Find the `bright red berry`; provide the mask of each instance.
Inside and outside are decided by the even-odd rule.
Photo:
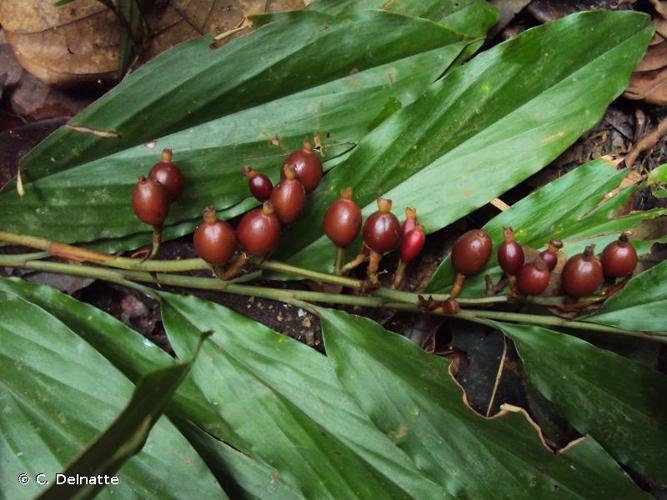
[[[240,244],[250,255],[265,256],[272,252],[276,247],[279,241],[281,226],[278,218],[270,201],[265,201],[262,207],[254,209],[246,213],[241,220],[237,228],[236,234]]]
[[[293,165],[296,172],[296,176],[303,185],[307,193],[312,192],[320,183],[323,173],[323,169],[322,164],[317,154],[312,150],[312,146],[308,140],[305,140],[302,149],[292,152],[284,162],[288,164]],[[281,175],[284,179],[284,172],[281,172]]]
[[[174,199],[179,198],[182,192],[184,183],[182,174],[179,168],[172,161],[172,149],[164,149],[162,152],[161,161],[155,164],[152,168],[149,174],[149,177],[159,182]]]
[[[515,241],[512,229],[510,228],[504,228],[504,242],[499,246],[497,254],[499,265],[508,275],[513,276],[517,274],[523,265],[525,258],[523,249],[521,245]]]
[[[271,181],[267,176],[256,171],[249,166],[243,168],[243,173],[248,179],[249,188],[252,194],[258,201],[263,202],[269,200],[273,191],[273,185]]]
[[[562,286],[565,292],[569,295],[576,298],[590,296],[599,288],[603,281],[603,273],[601,265],[595,257],[593,251],[594,245],[586,247],[584,253],[575,255],[568,260],[563,269],[561,274]]]
[[[517,288],[520,293],[524,295],[539,295],[546,290],[549,284],[550,276],[550,272],[547,265],[542,259],[538,257],[535,262],[529,263],[522,266],[516,276],[517,280]]]
[[[303,211],[306,201],[306,193],[302,184],[296,176],[296,172],[293,166],[286,163],[283,167],[284,178],[275,186],[271,195],[270,200],[281,223],[287,224],[295,220]]]
[[[324,232],[334,243],[338,247],[344,248],[353,242],[359,234],[362,222],[362,216],[359,206],[352,200],[352,188],[346,188],[342,193],[340,198],[332,203],[329,207],[324,218]]]
[[[400,257],[402,261],[409,263],[416,259],[421,252],[425,243],[425,236],[423,226],[417,225],[413,230],[403,237],[400,248]]]
[[[395,215],[391,213],[392,201],[387,199],[379,198],[377,199],[378,210],[367,218],[363,228],[364,242],[371,250],[379,254],[384,254],[397,248],[400,242],[401,236],[401,227],[399,222]]]
[[[489,259],[492,251],[492,242],[485,229],[476,229],[467,232],[460,236],[453,245],[451,254],[452,262],[455,270],[459,273],[467,276],[477,274],[485,266]]]
[[[215,209],[211,208],[204,209],[203,222],[196,228],[193,238],[194,247],[197,253],[200,257],[211,265],[218,266],[225,264],[232,256],[236,249],[236,235],[231,225],[226,222],[218,220]]]
[[[632,275],[638,263],[638,257],[636,251],[630,242],[627,233],[622,233],[618,240],[608,244],[603,251],[600,258],[604,274],[609,278],[624,278]]]
[[[135,187],[132,194],[132,206],[134,211],[138,218],[147,224],[155,226],[161,226],[166,218],[170,207],[171,197],[162,184],[154,179],[145,177],[139,177],[138,182]]]

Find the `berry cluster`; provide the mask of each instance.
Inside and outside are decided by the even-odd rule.
[[[132,206],[135,213],[140,220],[153,226],[153,246],[150,256],[154,256],[159,248],[161,229],[168,214],[171,202],[181,196],[184,181],[180,170],[172,161],[172,149],[163,149],[160,161],[153,166],[149,173],[148,177],[140,176],[132,194]]]
[[[593,245],[587,247],[584,252],[568,258],[561,271],[560,278],[561,288],[565,294],[576,299],[593,295],[603,283],[605,276],[611,283],[618,278],[627,278],[632,275],[638,262],[637,252],[629,241],[627,233],[622,233],[618,240],[608,244],[599,256],[595,256]],[[524,248],[514,240],[512,228],[504,228],[504,240],[497,251],[498,263],[508,277],[513,295],[533,296],[542,294],[549,285],[563,245],[559,240],[552,240],[546,249],[540,252],[532,262],[526,262]],[[452,250],[452,264],[458,275],[451,295],[454,300],[460,293],[465,277],[479,273],[490,257],[493,243],[484,229],[470,231],[462,235],[455,243]],[[451,301],[445,308],[451,310],[452,306]]]

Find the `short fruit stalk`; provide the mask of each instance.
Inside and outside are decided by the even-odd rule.
[[[262,202],[269,200],[274,188],[272,182],[266,175],[259,173],[249,166],[245,166],[243,169],[243,175],[248,179],[248,183],[251,194],[259,201]]]
[[[154,257],[157,253],[160,245],[162,226],[168,214],[171,201],[171,196],[159,182],[149,177],[139,177],[138,181],[132,193],[132,206],[135,213],[140,220],[147,224],[151,225],[153,229],[152,242],[152,248],[150,253],[146,258]]]
[[[378,207],[378,211],[369,216],[364,225],[363,230],[363,236],[365,245],[370,249],[369,262],[367,273],[369,284],[374,287],[379,285],[377,273],[382,256],[386,253],[395,250],[399,245],[401,238],[401,226],[395,215],[391,213],[392,201],[387,199],[378,198],[377,203]]]
[[[361,229],[362,219],[362,215],[359,207],[353,200],[353,190],[349,187],[342,191],[340,198],[332,203],[327,210],[323,223],[324,231],[327,236],[336,246],[336,255],[334,265],[334,270],[335,274],[340,274],[342,261],[344,257],[344,249],[352,243],[358,236]]]
[[[399,288],[403,280],[405,271],[408,265],[418,257],[422,250],[425,243],[425,237],[423,225],[418,224],[409,232],[403,236],[400,247],[400,260],[393,279],[392,288]]]

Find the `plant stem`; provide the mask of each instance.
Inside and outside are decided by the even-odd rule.
[[[152,274],[144,271],[126,270],[118,270],[75,264],[36,260],[28,260],[18,261],[10,256],[0,256],[0,266],[17,267],[106,280],[134,288],[140,287],[134,281],[194,289],[217,290],[239,295],[261,297],[296,304],[303,302],[317,302],[358,306],[387,308],[415,312],[423,312],[416,303],[393,302],[384,297],[344,295],[303,290],[281,289],[227,282],[218,279],[168,274]],[[455,317],[472,321],[483,323],[490,319],[546,326],[553,326],[634,336],[667,343],[667,335],[628,331],[588,322],[565,320],[557,317],[482,310],[461,310]]]

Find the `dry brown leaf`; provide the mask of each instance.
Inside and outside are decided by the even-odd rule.
[[[653,20],[656,32],[642,61],[632,74],[628,87],[624,94],[626,98],[645,101],[652,104],[663,105],[667,104],[667,48],[667,2],[651,1],[655,10]]]
[[[77,0],[62,7],[55,7],[51,1],[37,0],[0,0],[0,23],[4,28],[6,41],[11,45],[21,65],[47,84],[68,86],[74,84],[113,80],[118,78],[118,58],[120,38],[119,23],[114,13],[103,6],[96,0]],[[303,0],[171,0],[167,6],[150,12],[146,20],[152,34],[140,63],[179,43],[208,32],[223,32],[238,26],[247,15],[270,11],[303,8]]]

